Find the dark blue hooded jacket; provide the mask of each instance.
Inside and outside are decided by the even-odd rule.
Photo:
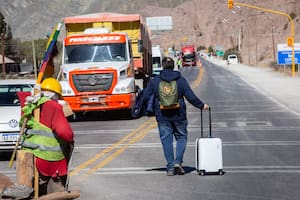
[[[193,92],[185,78],[181,76],[181,73],[172,69],[163,69],[158,76],[155,76],[153,80],[151,80],[147,88],[145,89],[143,97],[143,102],[147,102],[153,93],[155,97],[154,100],[154,110],[157,121],[179,121],[187,119],[186,112],[186,105],[184,99],[184,97],[194,106],[198,108],[203,108],[204,104]],[[179,109],[161,110],[159,104],[159,84],[162,79],[169,82],[176,79],[178,91],[178,96],[180,107]]]

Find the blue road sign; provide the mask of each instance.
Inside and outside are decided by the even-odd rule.
[[[292,64],[292,51],[279,51],[277,52],[278,54],[278,58],[277,62],[279,65]],[[294,51],[295,53],[295,64],[300,64],[300,51],[298,50],[299,51]]]

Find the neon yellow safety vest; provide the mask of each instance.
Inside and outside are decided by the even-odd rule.
[[[26,125],[27,129],[23,135],[21,142],[22,149],[32,152],[36,157],[41,158],[45,160],[52,161],[58,161],[64,159],[65,157],[61,148],[63,141],[57,138],[50,128],[42,124],[34,118],[33,111],[44,103],[50,100],[49,98],[45,97],[41,97],[36,103],[32,103],[28,105],[24,106],[22,110],[24,113],[20,121],[20,125],[21,127],[26,117],[28,120]]]

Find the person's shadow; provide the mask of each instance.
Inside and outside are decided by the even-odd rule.
[[[194,172],[192,171],[196,171],[197,174],[202,175],[224,175],[225,173],[225,171],[223,170],[219,172],[206,172],[202,174],[199,172],[197,172],[195,167],[185,166],[183,166],[184,171],[185,169],[185,174],[188,174]],[[146,169],[145,171],[165,171],[168,169],[164,168],[154,168],[150,169]]]
[[[183,166],[184,171],[185,169],[185,174],[187,174],[191,173],[196,170],[195,167],[185,166]],[[168,169],[164,168],[154,168],[150,169],[146,169],[145,171],[165,171]]]

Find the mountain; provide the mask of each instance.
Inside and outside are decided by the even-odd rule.
[[[9,25],[11,26],[14,38],[21,38],[21,40],[30,40],[45,37],[51,31],[53,26],[67,16],[71,16],[99,12],[135,13],[142,14],[143,18],[157,16],[172,16],[173,22],[173,31],[152,32],[153,38],[152,44],[159,44],[166,48],[172,46],[177,48],[186,43],[198,46],[212,47],[225,50],[235,46],[239,46],[243,62],[249,64],[265,64],[273,60],[276,54],[277,43],[285,43],[287,37],[292,34],[291,25],[287,16],[272,13],[240,6],[230,10],[227,7],[227,0],[136,0],[32,0],[0,0],[0,10]],[[278,11],[293,16],[295,29],[295,42],[299,41],[300,37],[299,21],[300,9],[300,0],[241,0],[241,2],[262,8],[266,8],[272,11]]]

